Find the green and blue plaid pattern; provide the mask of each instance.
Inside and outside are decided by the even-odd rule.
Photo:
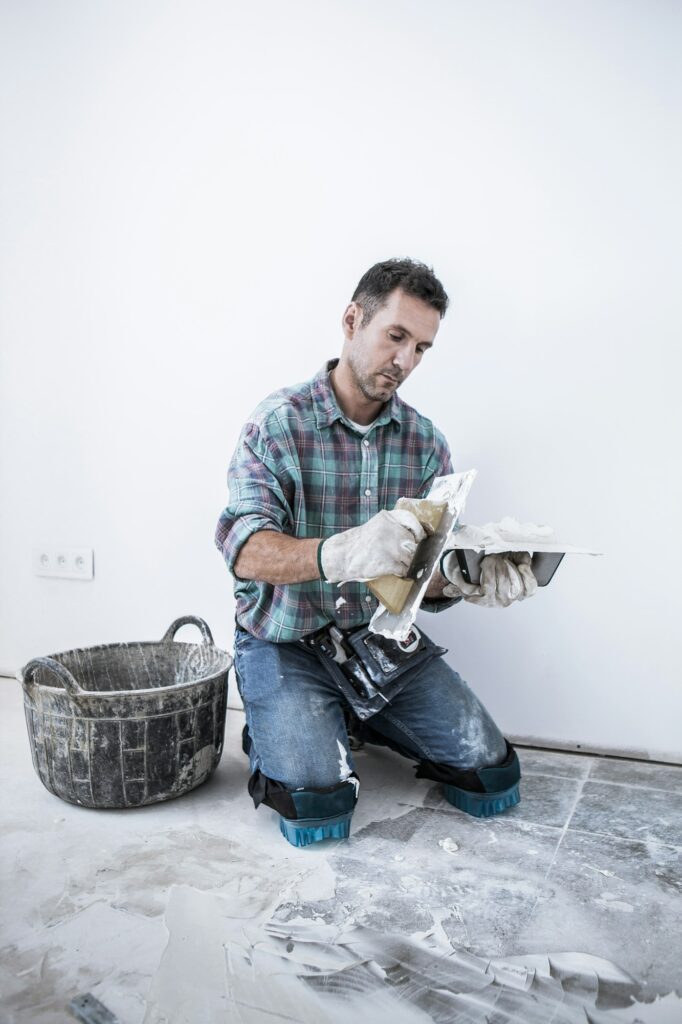
[[[274,392],[258,406],[242,430],[228,470],[229,502],[218,522],[215,541],[231,573],[243,544],[252,534],[262,530],[276,530],[297,538],[325,538],[365,522],[382,509],[392,509],[400,497],[425,497],[435,477],[453,472],[447,441],[431,422],[394,394],[365,436],[341,413],[328,377],[337,360],[330,360],[312,380]],[[235,578],[236,613],[239,624],[254,636],[273,642],[291,642],[334,621],[345,630],[368,622],[378,604],[364,583],[354,582],[337,585],[318,580],[299,584],[278,585]],[[425,602],[423,607],[437,612],[455,602],[445,601]]]

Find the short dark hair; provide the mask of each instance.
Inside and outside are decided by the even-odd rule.
[[[385,303],[388,297],[398,287],[407,294],[422,300],[437,310],[442,320],[448,307],[449,299],[441,283],[434,274],[432,268],[421,262],[407,258],[393,258],[375,264],[361,278],[352,296],[352,300],[360,305],[363,311],[362,326],[366,326]]]

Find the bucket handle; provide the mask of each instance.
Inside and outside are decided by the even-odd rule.
[[[162,638],[161,642],[171,642],[180,628],[187,624],[192,624],[197,626],[201,633],[202,637],[202,643],[210,645],[215,644],[209,627],[205,621],[199,617],[188,615],[177,618],[171,625]]]
[[[26,664],[22,671],[22,679],[27,688],[33,688],[35,673],[40,667],[58,677],[64,688],[71,697],[75,698],[82,697],[85,693],[69,670],[56,659],[46,656],[33,659]]]

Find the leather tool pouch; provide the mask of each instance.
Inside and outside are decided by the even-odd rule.
[[[313,650],[338,686],[358,718],[365,720],[384,708],[408,683],[415,670],[446,653],[446,649],[437,645],[414,626],[405,641],[399,642],[371,632],[366,625],[344,632],[334,625],[304,638],[301,642]]]

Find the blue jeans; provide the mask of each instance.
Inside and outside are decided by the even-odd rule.
[[[237,684],[244,704],[251,745],[249,753],[252,771],[282,783],[287,789],[321,789],[347,780],[354,768],[344,714],[345,699],[314,653],[299,643],[274,643],[258,639],[238,627],[235,633],[234,662]],[[386,708],[369,719],[374,742],[383,743],[407,757],[463,769],[475,769],[499,764],[505,758],[506,742],[490,715],[459,674],[440,657],[413,671],[412,677]]]

